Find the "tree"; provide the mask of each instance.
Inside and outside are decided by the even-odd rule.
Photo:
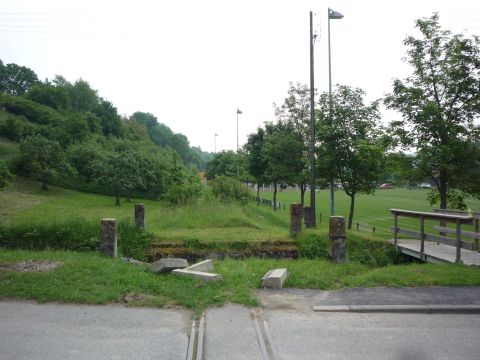
[[[326,92],[320,96],[320,110],[322,115],[319,124],[318,136],[321,141],[319,151],[320,173],[333,174],[340,179],[345,192],[350,198],[350,208],[348,222],[348,230],[352,227],[356,196],[361,193],[370,194],[374,192],[376,181],[380,174],[383,153],[385,149],[382,143],[382,138],[376,123],[380,118],[377,101],[368,106],[364,104],[365,92],[358,88],[353,88],[346,86],[337,86],[331,98]],[[334,148],[334,155],[330,152]]]
[[[278,186],[281,183],[292,185],[296,182],[298,173],[302,171],[304,167],[303,161],[299,161],[303,150],[303,144],[295,133],[291,123],[284,124],[279,122],[278,124],[266,123],[266,137],[263,152],[264,159],[267,164],[265,174],[267,179],[274,183],[274,187],[273,202],[275,211],[277,203],[276,198]]]
[[[206,170],[205,175],[208,179],[212,179],[220,175],[222,176],[235,177],[237,176],[237,164],[241,163],[240,155],[231,150],[227,151],[223,151],[215,154],[213,159],[206,164]],[[239,166],[239,171],[242,179],[245,172],[244,166]]]
[[[436,185],[437,196],[430,196],[433,202],[439,197],[441,209],[447,208],[449,198],[456,198],[457,206],[463,202],[458,200],[465,194],[480,196],[480,190],[478,185],[478,176],[480,172],[480,127],[474,123],[480,113],[480,38],[476,36],[468,38],[462,34],[453,34],[449,31],[440,29],[438,13],[429,18],[423,18],[416,21],[416,27],[421,31],[421,37],[408,36],[403,43],[408,47],[406,61],[413,67],[411,76],[403,80],[396,79],[393,84],[393,92],[387,96],[385,102],[388,107],[399,111],[403,116],[403,120],[392,122],[391,127],[402,147],[416,151],[418,168]]]
[[[99,99],[97,93],[97,91],[91,88],[88,82],[82,79],[77,80],[73,85],[61,77],[57,77],[55,81],[60,86],[65,86],[70,94],[72,110],[74,112],[80,112],[94,111],[99,103]]]
[[[3,65],[3,61],[0,65],[0,90],[5,93],[10,95],[17,96],[25,94],[32,86],[38,82],[38,78],[34,71],[24,66],[20,66],[16,64],[10,63],[12,64]]]
[[[57,86],[47,83],[37,83],[31,87],[26,95],[26,98],[35,102],[48,106],[57,110],[62,110],[64,111],[70,109],[70,96],[68,92],[65,88]]]
[[[115,195],[116,200],[115,204],[120,207],[120,195],[123,193],[144,185],[144,180],[141,175],[138,159],[132,151],[123,151],[121,152],[111,151],[106,154],[104,158],[95,164],[93,170],[93,177],[94,181],[101,185],[109,188]]]
[[[247,144],[245,145],[245,149],[247,166],[247,170],[250,175],[254,178],[257,184],[257,205],[259,205],[259,195],[260,187],[261,183],[265,181],[265,175],[267,164],[263,151],[264,151],[265,136],[266,136],[264,128],[258,128],[256,133],[253,133],[248,136]]]
[[[291,82],[288,91],[288,95],[281,106],[274,104],[275,112],[279,122],[289,126],[292,130],[293,134],[297,137],[297,141],[302,144],[302,151],[295,153],[298,157],[297,161],[299,162],[295,167],[297,172],[294,178],[293,182],[298,185],[301,193],[301,203],[303,208],[304,200],[307,185],[310,179],[309,157],[310,139],[310,91],[308,86],[298,83],[294,86]],[[300,162],[302,167],[300,169]]]
[[[22,163],[25,170],[42,183],[41,190],[48,190],[47,185],[62,176],[67,176],[74,173],[74,171],[66,160],[65,154],[57,140],[50,140],[40,135],[31,135],[21,142],[20,147],[22,155]]]
[[[13,176],[10,172],[8,168],[7,164],[4,160],[0,160],[0,188],[2,188],[6,186],[10,183],[13,178]]]

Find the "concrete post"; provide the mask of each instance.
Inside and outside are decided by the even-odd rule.
[[[292,203],[290,207],[290,216],[291,220],[290,227],[290,233],[293,237],[294,236],[298,235],[301,231],[302,223],[302,216],[303,212],[302,205],[299,203]]]
[[[345,262],[346,246],[346,242],[345,221],[344,217],[340,216],[331,216],[329,219],[329,256],[331,260],[335,263],[341,263]]]
[[[135,226],[137,229],[144,230],[146,229],[146,224],[145,209],[144,204],[135,204]]]
[[[117,258],[117,220],[112,218],[106,218],[101,220],[101,236],[100,251],[102,255]]]
[[[305,226],[306,228],[310,228],[311,226],[311,207],[304,207],[303,212]]]

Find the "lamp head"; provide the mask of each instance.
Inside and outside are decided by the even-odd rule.
[[[329,19],[341,19],[345,16],[344,15],[329,8],[328,11],[328,15]]]

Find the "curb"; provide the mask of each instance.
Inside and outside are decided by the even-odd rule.
[[[473,304],[465,305],[460,305],[442,304],[438,305],[432,304],[426,305],[327,305],[313,306],[313,310],[317,312],[336,312],[371,313],[377,312],[390,313],[415,313],[438,314],[480,314],[480,305]]]

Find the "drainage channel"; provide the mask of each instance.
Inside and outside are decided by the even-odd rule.
[[[211,323],[207,323],[205,313],[197,320],[193,321],[188,344],[187,360],[198,360],[207,359],[208,354],[214,353],[213,358],[218,358],[218,353],[219,349],[228,348],[228,344],[237,343],[240,338],[246,339],[245,332],[250,333],[248,344],[252,344],[248,348],[250,353],[253,349],[257,349],[261,353],[254,356],[256,358],[266,360],[279,360],[278,351],[267,322],[261,309],[252,309],[249,317],[247,311],[245,320],[250,319],[253,323],[248,324],[242,321],[232,321],[233,319],[226,317],[217,317],[215,322],[211,317]],[[231,332],[219,330],[218,329],[226,326],[239,331],[233,336]],[[230,349],[238,352],[229,355],[233,358],[237,358],[242,355],[241,349]],[[207,339],[208,335],[207,328],[210,328],[210,345]],[[224,339],[219,339],[219,333],[222,338]],[[225,352],[224,356],[228,356]]]

